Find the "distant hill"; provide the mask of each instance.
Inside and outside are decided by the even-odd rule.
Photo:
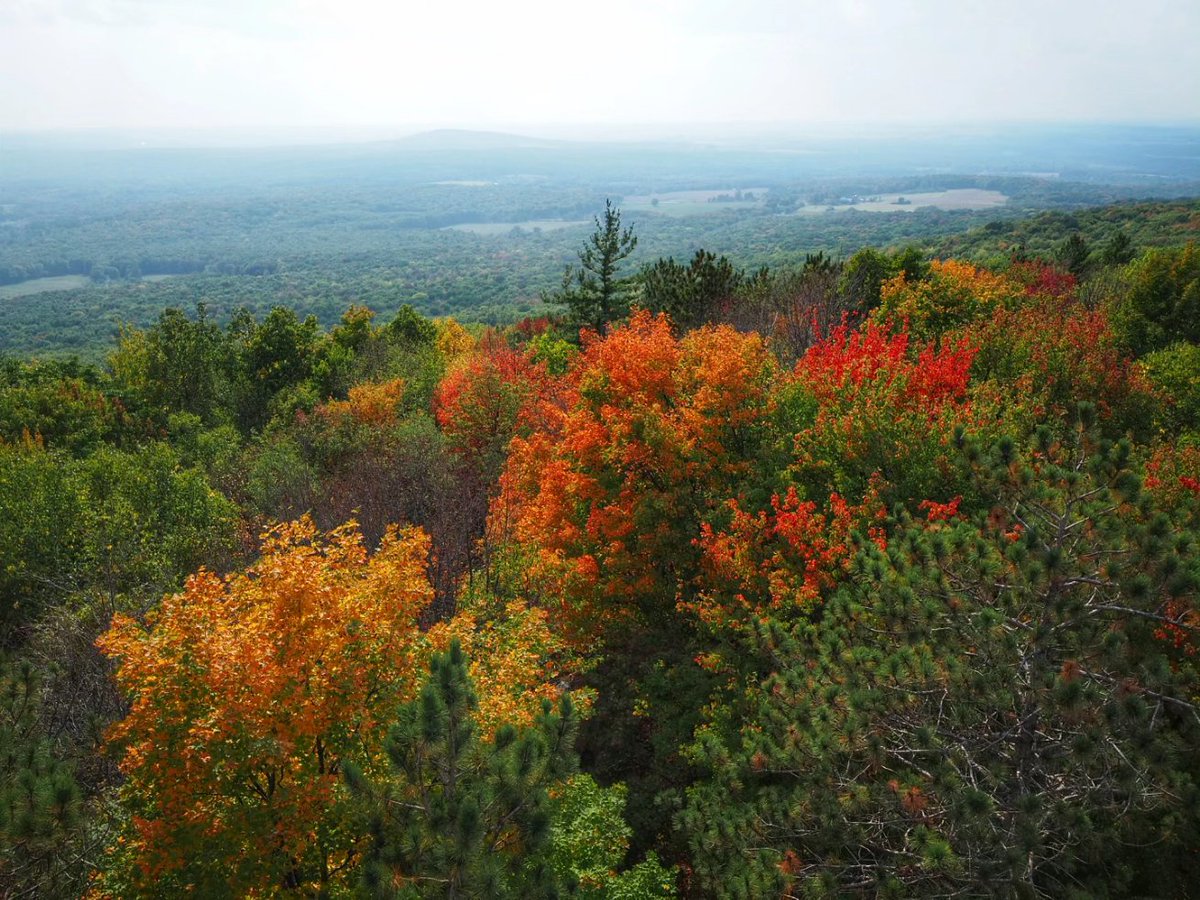
[[[936,246],[935,255],[944,258],[966,258],[978,261],[994,261],[1018,252],[1049,257],[1073,234],[1079,234],[1091,247],[1098,247],[1118,233],[1126,234],[1136,248],[1155,246],[1178,246],[1200,240],[1200,199],[1174,201],[1128,202],[1068,211],[1050,210],[1019,220],[997,220],[961,234],[946,237]]]
[[[461,129],[436,129],[415,134],[391,143],[407,149],[420,150],[501,150],[524,149],[555,149],[569,146],[571,142],[531,137],[501,132],[481,131]]]

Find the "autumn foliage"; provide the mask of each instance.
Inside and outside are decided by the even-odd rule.
[[[527,430],[535,416],[537,401],[548,391],[549,380],[544,366],[531,362],[527,356],[504,345],[494,343],[460,359],[438,386],[433,401],[434,414],[454,453],[489,483],[495,480],[503,463],[509,441],[522,429]]]
[[[811,348],[795,367],[796,386],[812,397],[816,407],[811,423],[795,435],[796,469],[801,478],[816,489],[833,490],[845,496],[863,496],[872,477],[882,475],[888,492],[906,499],[926,497],[947,474],[946,450],[955,427],[970,419],[969,380],[976,347],[968,337],[934,343],[914,341],[905,328],[869,321],[857,330],[840,325],[824,340]]]
[[[1150,387],[1132,361],[1121,351],[1105,311],[1089,309],[1077,301],[1065,301],[1051,297],[1034,297],[1018,308],[1001,310],[961,332],[977,349],[972,373],[978,382],[990,382],[1003,392],[993,405],[997,407],[995,414],[1014,422],[1039,420],[1047,416],[1063,416],[1080,401],[1095,402],[1102,417],[1133,425],[1146,416],[1151,404]]]
[[[130,830],[118,852],[131,860],[127,875],[141,890],[163,881],[195,888],[227,882],[240,894],[296,881],[315,886],[334,877],[353,858],[355,834],[338,810],[342,793],[339,769],[347,755],[369,763],[377,753],[381,732],[397,703],[414,696],[421,646],[418,617],[432,595],[423,571],[429,544],[421,534],[408,530],[392,530],[371,557],[352,524],[320,537],[309,521],[300,521],[274,529],[266,538],[262,559],[243,573],[224,578],[202,571],[190,579],[183,593],[166,598],[145,625],[120,616],[99,643],[104,652],[120,661],[117,680],[131,699],[130,715],[114,726],[109,738],[123,748],[124,794],[132,814]]]
[[[865,498],[854,506],[835,493],[828,498],[828,512],[822,512],[814,501],[800,499],[794,486],[771,499],[770,508],[754,514],[743,510],[736,499],[727,502],[731,518],[727,527],[717,529],[710,522],[703,523],[697,543],[703,551],[701,589],[697,600],[681,604],[715,633],[746,628],[769,619],[789,619],[814,612],[823,595],[843,574],[857,550],[851,536],[858,530],[882,547],[887,546],[883,526],[885,515],[876,484],[872,484]]]
[[[905,322],[913,334],[928,337],[991,314],[997,309],[1010,305],[1025,293],[1024,287],[1005,276],[956,260],[941,261],[933,260],[927,278],[907,280],[903,274],[883,284],[881,292],[881,304],[872,317],[878,322]]]
[[[332,400],[316,408],[317,413],[335,424],[347,422],[379,427],[393,425],[397,421],[401,403],[404,399],[405,379],[398,378],[379,383],[365,382],[349,388],[347,400]]]
[[[109,376],[0,364],[0,501],[1,582],[10,596],[5,648],[64,665],[7,690],[0,708],[0,835],[22,835],[18,853],[0,843],[0,895],[37,896],[28,873],[66,869],[96,897],[563,897],[726,896],[1123,895],[1184,896],[1197,879],[1200,718],[1200,461],[1195,344],[1178,337],[1193,299],[1189,271],[1133,263],[1103,282],[1089,266],[1013,258],[992,269],[908,251],[811,258],[792,277],[734,272],[705,300],[695,272],[667,261],[640,278],[575,285],[595,332],[551,315],[504,329],[427,320],[407,306],[382,328],[360,306],[328,332],[281,309],[260,326],[243,315],[229,328],[174,312],[148,333],[130,332]],[[187,349],[204,379],[158,375],[159,345]],[[1140,284],[1124,306],[1103,291]],[[628,309],[638,299],[681,317]],[[71,746],[70,765],[45,762]]]
[[[596,634],[602,626],[641,615],[662,616],[674,607],[677,573],[693,556],[699,516],[728,493],[730,485],[750,470],[757,440],[771,410],[769,390],[775,367],[761,340],[726,328],[703,328],[677,340],[666,317],[637,312],[626,326],[614,328],[606,338],[586,336],[582,354],[568,373],[558,398],[541,404],[546,427],[516,439],[502,481],[502,494],[491,516],[496,540],[512,540],[528,554],[530,595],[556,607],[556,617],[576,638]]]

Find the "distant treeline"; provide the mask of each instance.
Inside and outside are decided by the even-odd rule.
[[[243,306],[259,316],[284,303],[330,327],[349,304],[365,304],[388,316],[407,303],[424,314],[498,325],[541,312],[541,293],[556,286],[587,226],[551,231],[522,231],[493,236],[425,229],[354,231],[296,229],[286,219],[270,217],[258,228],[240,229],[259,243],[223,260],[197,255],[126,257],[107,265],[65,255],[45,268],[4,270],[11,276],[96,275],[99,283],[83,288],[7,298],[0,305],[0,351],[25,354],[81,354],[97,360],[112,346],[122,323],[149,326],[163,308],[204,302],[219,322]],[[1014,257],[1059,260],[1072,237],[1073,269],[1099,263],[1111,249],[1114,263],[1142,248],[1180,245],[1198,236],[1200,200],[1124,204],[1067,211],[1046,211],[1022,219],[1009,209],[947,211],[931,208],[885,214],[849,210],[819,215],[772,215],[728,209],[716,203],[717,214],[676,218],[648,212],[626,217],[637,224],[640,241],[630,262],[645,265],[660,257],[689,258],[700,246],[728,247],[730,261],[750,271],[765,266],[781,272],[802,265],[810,253],[846,259],[863,246],[896,249],[914,246],[922,255],[1000,264]],[[136,279],[155,274],[185,275],[156,284]],[[198,220],[178,233],[205,233]],[[1115,239],[1128,245],[1109,247]]]

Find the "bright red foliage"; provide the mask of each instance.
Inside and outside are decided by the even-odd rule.
[[[796,374],[813,393],[820,404],[851,405],[867,394],[885,395],[896,410],[924,409],[933,417],[944,404],[961,400],[965,395],[975,349],[965,337],[936,349],[932,343],[919,348],[915,358],[910,352],[910,340],[907,331],[868,321],[861,329],[851,330],[845,325],[837,327],[827,339],[813,346],[797,365]]]
[[[991,381],[1008,388],[1003,397],[1006,417],[1014,418],[1025,412],[1037,419],[1049,414],[1060,416],[1070,412],[1078,401],[1085,400],[1096,404],[1102,416],[1135,412],[1138,406],[1147,407],[1149,387],[1137,369],[1118,347],[1107,316],[1103,310],[1090,310],[1075,302],[1046,297],[1035,299],[1016,309],[998,309],[992,317],[967,329],[964,334],[978,349],[974,372],[979,381]]]
[[[869,321],[855,331],[840,326],[827,339],[811,348],[795,367],[796,383],[816,400],[813,422],[795,435],[796,470],[817,494],[828,490],[851,496],[862,495],[874,473],[882,473],[889,483],[888,490],[896,499],[914,502],[933,493],[944,476],[950,438],[955,425],[969,419],[968,384],[976,347],[966,338],[914,345],[906,331]]]
[[[1043,261],[1028,261],[1014,262],[1005,273],[1013,281],[1023,286],[1027,295],[1050,297],[1062,299],[1073,296],[1078,283],[1075,276]]]
[[[962,496],[957,496],[945,504],[926,499],[920,503],[919,508],[927,511],[929,521],[933,522],[940,521],[950,521],[960,515],[959,508],[962,500]]]
[[[794,488],[772,498],[770,510],[748,514],[735,499],[726,504],[732,515],[731,524],[719,530],[704,522],[697,544],[703,551],[701,590],[698,600],[681,603],[681,608],[696,614],[709,629],[717,632],[741,629],[768,616],[791,615],[808,611],[846,568],[856,551],[850,534],[858,528],[881,547],[887,546],[881,524],[885,512],[876,487],[874,483],[862,503],[852,506],[837,494],[830,495],[827,512],[821,512],[813,501],[802,501]]]
[[[1176,509],[1187,504],[1192,500],[1200,499],[1200,447],[1168,447],[1160,447],[1146,464],[1145,488],[1168,507]]]

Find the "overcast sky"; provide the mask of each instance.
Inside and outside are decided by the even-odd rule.
[[[406,124],[489,127],[555,123],[768,123],[1024,120],[1200,120],[1200,0],[595,0],[67,0],[0,0],[0,129],[124,127],[400,126]]]

